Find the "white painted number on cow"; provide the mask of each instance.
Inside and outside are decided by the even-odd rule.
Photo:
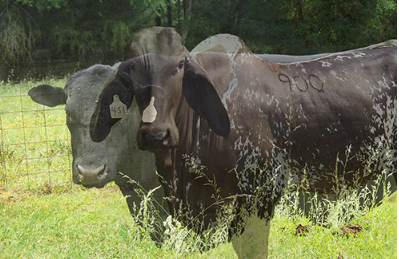
[[[114,95],[113,99],[113,103],[109,106],[110,108],[111,118],[116,119],[118,119],[123,118],[128,116],[128,112],[127,107],[124,103],[121,102],[118,95]]]

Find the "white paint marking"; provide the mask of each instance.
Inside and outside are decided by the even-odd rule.
[[[321,63],[322,67],[330,67],[333,65],[331,63],[325,60],[320,60],[319,62]]]

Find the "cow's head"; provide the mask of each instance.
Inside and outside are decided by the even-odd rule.
[[[137,142],[140,149],[154,152],[159,151],[165,151],[178,145],[179,133],[175,121],[176,113],[183,97],[194,111],[208,122],[209,127],[217,134],[221,136],[228,136],[230,129],[230,122],[226,111],[207,73],[189,52],[170,55],[154,54],[147,54],[123,62],[116,73],[109,79],[99,99],[91,121],[90,135],[94,141],[101,141],[106,138],[111,128],[118,120],[111,117],[110,106],[113,102],[113,98],[117,95],[121,101],[129,107],[135,95],[143,120],[137,135]],[[153,116],[155,110],[157,115]]]
[[[135,122],[133,117],[140,117],[132,111],[129,117],[118,123],[112,130],[110,135],[107,140],[101,143],[97,143],[92,141],[89,136],[89,127],[91,117],[95,108],[96,102],[101,92],[103,86],[116,69],[109,66],[100,65],[96,65],[87,69],[79,71],[68,78],[65,88],[61,88],[49,85],[40,85],[31,89],[28,94],[35,102],[52,107],[59,105],[65,105],[67,125],[71,135],[71,143],[73,159],[73,163],[72,170],[74,183],[81,184],[86,187],[95,187],[99,188],[103,187],[108,183],[115,180],[120,171],[137,181],[142,181],[139,170],[133,170],[133,162],[130,154],[135,151],[131,148],[137,145],[134,137],[124,133],[130,130],[136,130],[134,125],[139,126]],[[136,149],[136,157],[138,152],[145,154]]]
[[[150,53],[167,54],[172,54],[179,53],[187,51],[184,45],[184,41],[180,34],[177,33],[174,28],[170,27],[153,27],[149,28],[143,29],[136,33],[131,42],[130,48],[126,59],[137,57],[142,55]]]

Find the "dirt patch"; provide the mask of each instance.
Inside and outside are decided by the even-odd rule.
[[[295,234],[296,235],[303,235],[309,232],[310,227],[309,225],[303,226],[300,224],[299,224],[296,229]]]
[[[392,202],[396,202],[396,196],[390,196],[388,199],[388,201]]]
[[[0,188],[0,201],[3,202],[12,203],[21,202],[27,199],[27,198],[36,197],[40,196],[47,195],[54,193],[60,194],[61,193],[67,193],[73,191],[71,190],[73,189],[68,186],[59,186],[53,187],[51,184],[45,183],[44,186],[37,189],[29,190],[19,190],[3,188]]]
[[[333,234],[334,235],[339,235],[348,237],[351,236],[356,237],[356,234],[362,230],[363,228],[359,225],[347,225],[349,226],[345,226],[341,229],[340,234],[338,231],[334,231]]]
[[[10,190],[0,190],[0,201],[9,202],[15,202],[21,199],[21,195],[18,193],[14,191]]]

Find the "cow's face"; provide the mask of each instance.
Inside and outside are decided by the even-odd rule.
[[[120,100],[129,107],[135,95],[142,117],[142,123],[137,135],[137,142],[140,149],[155,152],[168,150],[177,146],[179,142],[179,133],[175,121],[176,113],[182,101],[187,101],[190,107],[208,122],[209,127],[218,135],[225,136],[229,135],[230,125],[227,113],[211,81],[206,72],[189,53],[181,53],[172,55],[148,54],[125,61],[120,66],[117,73],[111,77],[100,96],[96,109],[91,122],[91,136],[94,141],[102,141],[107,136],[110,129],[118,120],[111,117],[110,106],[113,102],[114,95],[118,95]]]
[[[66,87],[68,95],[65,108],[67,125],[71,135],[71,143],[73,158],[73,180],[75,184],[81,184],[85,187],[89,188],[93,187],[102,188],[108,183],[114,180],[116,176],[119,172],[127,173],[131,171],[130,165],[125,164],[126,169],[122,171],[121,162],[126,159],[126,155],[129,151],[128,136],[123,133],[129,128],[128,119],[125,119],[115,126],[109,136],[104,142],[98,143],[92,141],[89,136],[89,128],[91,116],[95,107],[95,102],[101,92],[102,86],[113,71],[110,69],[104,74],[97,75],[86,73],[77,78]]]
[[[184,45],[184,41],[182,37],[176,32],[174,28],[168,27],[150,27],[142,30],[135,34],[131,42],[129,52],[126,59],[137,57],[142,55],[150,53],[169,54],[174,54],[183,52],[187,51]]]
[[[107,140],[101,143],[97,143],[92,141],[89,136],[89,130],[90,120],[94,110],[96,101],[100,93],[103,86],[109,77],[115,70],[108,66],[97,65],[85,70],[82,70],[69,77],[65,88],[64,89],[47,85],[42,85],[32,88],[28,93],[34,101],[47,106],[55,106],[65,104],[67,126],[70,132],[73,161],[72,171],[74,184],[81,184],[87,188],[95,187],[100,188],[104,186],[115,179],[116,175],[120,172],[128,174],[132,171],[131,164],[128,159],[131,145],[135,144],[135,140],[132,136],[125,134],[129,127],[130,120],[125,119],[115,126]],[[128,139],[133,138],[133,143]]]

